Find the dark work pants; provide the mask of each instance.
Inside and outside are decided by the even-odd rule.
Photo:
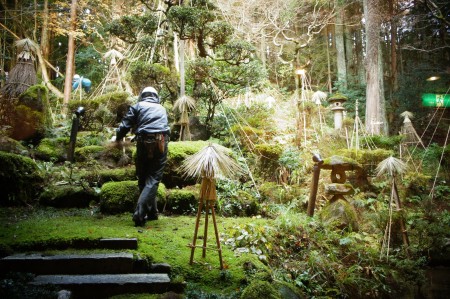
[[[137,142],[136,171],[140,193],[135,212],[134,217],[138,217],[139,221],[144,221],[145,216],[154,216],[158,214],[157,205],[157,192],[159,183],[162,178],[165,165],[167,161],[167,155],[168,137],[166,135],[164,149],[165,147],[164,153],[161,153],[156,140],[138,140]]]

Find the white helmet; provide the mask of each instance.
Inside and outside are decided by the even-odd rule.
[[[155,88],[151,87],[146,87],[142,90],[141,95],[141,96],[145,93],[152,93],[156,96],[158,96],[158,93]]]
[[[81,78],[80,77],[78,74],[75,74],[73,78],[73,79],[77,80]]]

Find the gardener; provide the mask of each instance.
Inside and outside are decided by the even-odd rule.
[[[133,220],[136,226],[144,226],[147,220],[158,220],[157,200],[156,198],[158,186],[162,178],[164,169],[167,159],[167,149],[170,131],[166,109],[161,105],[157,91],[152,87],[147,87],[142,90],[138,103],[130,107],[127,113],[116,131],[116,142],[121,143],[128,131],[133,128],[137,142],[136,173],[138,177],[138,183],[140,194],[135,211],[133,215]]]
[[[72,85],[72,89],[75,90],[79,88],[83,88],[84,91],[88,93],[89,92],[90,92],[92,82],[87,78],[81,77],[77,74],[75,74],[73,78]]]

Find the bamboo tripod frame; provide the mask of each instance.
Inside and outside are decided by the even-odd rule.
[[[221,271],[223,268],[222,252],[219,238],[214,207],[217,196],[215,186],[215,180],[208,178],[203,178],[202,180],[199,205],[196,220],[194,235],[192,244],[187,245],[191,248],[190,264],[192,265],[194,260],[194,253],[196,247],[202,248],[202,258],[206,258],[206,249],[214,249],[207,247],[208,223],[209,217],[209,213],[210,209],[213,222],[216,241],[217,248],[214,250],[217,250],[219,255],[220,267]],[[200,220],[203,208],[205,204],[205,219],[203,241],[203,246],[197,246],[196,244]]]

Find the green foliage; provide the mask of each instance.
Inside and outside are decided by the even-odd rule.
[[[372,136],[368,136],[368,143],[373,144],[379,149],[394,150],[398,149],[401,142],[403,138],[403,136],[399,135],[392,136],[374,135]]]
[[[120,38],[125,41],[129,43],[135,43],[138,41],[138,37],[139,29],[143,27],[144,23],[142,19],[137,16],[125,15],[118,19],[112,20],[105,26],[105,30],[111,34]]]
[[[164,212],[171,212],[177,214],[187,214],[194,215],[197,210],[198,204],[198,191],[184,188],[186,189],[173,189],[168,191],[165,203],[164,204]]]
[[[303,187],[292,185],[281,185],[274,182],[264,182],[257,187],[261,195],[261,201],[267,205],[274,204],[285,204],[290,202],[297,198],[301,197],[304,191]]]
[[[43,182],[43,176],[36,163],[32,159],[18,155],[0,151],[0,164],[2,165],[0,169],[0,186],[2,186],[2,191],[0,197],[0,205],[4,206],[15,205],[19,205],[33,202],[36,198],[42,188]]]
[[[177,79],[176,72],[172,72],[170,68],[159,63],[151,63],[138,61],[134,61],[130,66],[128,72],[129,79],[132,88],[135,94],[139,94],[144,87],[149,86],[159,86],[164,83],[164,87],[169,91],[169,94],[173,94],[176,89],[177,85]],[[163,99],[162,95],[165,93],[160,90],[160,98]]]
[[[230,38],[233,32],[233,28],[232,27],[228,22],[220,21],[214,21],[207,24],[206,25],[205,31],[207,35],[211,37],[211,46],[214,50],[217,46],[227,43],[227,42]]]
[[[216,181],[218,197],[218,211],[221,215],[229,217],[234,216],[254,216],[260,214],[260,206],[258,198],[258,194],[256,194],[255,189],[246,185],[230,179],[224,178]]]
[[[132,102],[128,93],[121,91],[108,93],[91,99],[85,99],[69,102],[69,111],[76,111],[79,106],[85,107],[85,113],[80,119],[81,130],[97,131],[101,131],[108,126],[114,126],[123,118]]]
[[[273,245],[269,239],[269,235],[273,233],[273,228],[269,226],[261,225],[254,223],[247,223],[249,224],[237,225],[228,231],[228,238],[225,242],[226,245],[231,247],[237,256],[238,255],[249,253],[255,254],[259,260],[266,262],[267,260],[267,252],[271,250],[272,246]]]
[[[100,60],[103,58],[96,48],[92,45],[89,45],[85,47],[79,47],[75,54],[75,65],[77,74],[84,78],[88,78],[92,83],[92,87],[91,91],[102,82],[103,79],[108,70],[106,64]]]
[[[444,174],[442,173],[436,173],[437,169],[441,167],[439,164],[441,160],[441,157],[444,153],[443,160],[443,166],[448,166],[447,162],[449,158],[446,149],[442,147],[435,143],[430,145],[425,149],[417,149],[415,154],[422,162],[422,168],[423,166],[422,172],[427,175],[434,176],[438,175],[439,176]]]
[[[107,134],[102,132],[86,131],[79,131],[77,134],[76,147],[82,147],[95,145],[97,146],[104,145],[105,141],[111,137]]]
[[[79,162],[94,160],[98,160],[101,156],[102,152],[106,149],[102,146],[96,145],[88,145],[90,146],[85,146],[80,148],[76,148],[75,151],[76,160]]]
[[[183,6],[179,5],[171,8],[168,14],[168,18],[175,29],[183,39],[188,38],[194,38],[197,33],[202,31],[204,27],[208,22],[212,22],[214,19],[213,13],[208,10],[193,6]]]
[[[404,175],[403,182],[406,188],[406,197],[414,196],[418,196],[422,195],[427,192],[431,178],[430,176],[425,175],[421,173],[413,172],[409,172]]]
[[[17,101],[11,100],[5,100],[5,104],[1,103],[3,111],[8,111],[7,115],[1,117],[2,126],[8,127],[8,134],[13,138],[17,140],[24,140],[36,142],[43,137],[52,124],[52,120],[49,106],[48,95],[48,89],[42,85],[34,85],[29,88],[21,95]]]
[[[294,184],[299,184],[303,178],[302,179],[302,174],[304,174],[304,162],[302,158],[301,153],[297,148],[293,147],[285,147],[283,151],[278,160],[280,167],[278,173],[278,180],[283,183]]]

